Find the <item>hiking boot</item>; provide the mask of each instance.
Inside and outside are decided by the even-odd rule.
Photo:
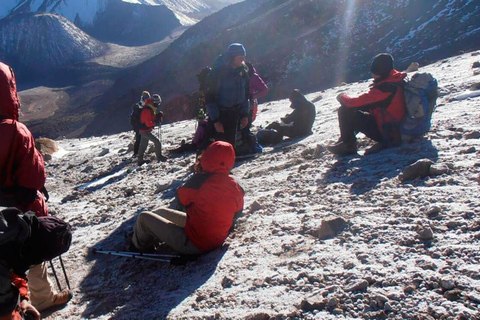
[[[150,163],[150,160],[142,160],[137,162],[138,166],[143,166],[141,165],[146,164]]]
[[[62,306],[66,304],[72,299],[73,295],[71,291],[67,289],[64,289],[60,292],[55,294],[53,300],[50,304],[46,304],[46,305],[39,308],[37,307],[38,312],[51,308]]]
[[[383,150],[384,149],[384,145],[383,147],[382,143],[378,142],[373,145],[365,150],[364,155],[369,155],[377,153]]]
[[[352,155],[357,153],[357,147],[356,142],[349,142],[347,143],[342,141],[338,143],[331,146],[328,146],[327,149],[332,153],[339,156],[343,156]]]
[[[160,155],[158,159],[156,160],[159,162],[166,162],[168,159],[166,156]]]

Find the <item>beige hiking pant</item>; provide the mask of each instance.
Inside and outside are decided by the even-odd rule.
[[[43,262],[42,264],[31,266],[28,273],[28,282],[30,294],[30,300],[32,305],[38,310],[42,310],[49,307],[53,305],[55,294],[53,284],[48,277],[48,271],[47,262]]]
[[[186,219],[186,214],[183,212],[166,208],[161,208],[153,212],[144,212],[140,213],[134,227],[134,234],[132,240],[134,245],[139,249],[148,249],[159,242],[163,242],[180,253],[187,254],[199,254],[202,252],[193,245],[187,237],[184,230]]]

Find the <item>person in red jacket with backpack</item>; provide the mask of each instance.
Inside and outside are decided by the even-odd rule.
[[[152,134],[153,128],[158,125],[163,121],[163,112],[159,110],[161,102],[161,98],[159,94],[154,94],[151,99],[147,99],[143,108],[140,115],[140,121],[143,125],[144,128],[140,129],[141,139],[140,146],[138,152],[138,165],[145,163],[144,158],[144,154],[147,148],[149,140],[153,142],[155,147],[155,152],[157,161],[165,162],[168,158],[162,155],[162,148],[161,143],[157,137]]]
[[[33,211],[36,216],[48,216],[45,196],[47,193],[45,187],[46,176],[43,157],[35,147],[34,137],[25,125],[18,121],[19,116],[20,102],[18,97],[14,72],[12,68],[0,62],[0,135],[1,139],[0,148],[0,205],[15,207],[22,211]],[[56,294],[52,283],[47,277],[47,265],[44,263],[33,267],[29,271],[29,281],[32,304],[40,311],[47,308],[66,304],[73,296],[68,289]]]
[[[404,118],[406,110],[403,83],[406,73],[395,70],[393,57],[387,53],[381,53],[374,57],[370,69],[374,80],[369,92],[363,94],[357,97],[351,97],[344,93],[338,94],[337,99],[341,105],[338,111],[338,117],[341,136],[338,143],[328,147],[329,151],[337,155],[344,156],[357,153],[356,135],[359,131],[363,133],[369,138],[379,143],[369,153],[385,147],[398,146],[401,142],[400,123]]]
[[[208,146],[201,156],[200,161],[202,172],[194,175],[183,185],[177,190],[178,202],[186,208],[186,212],[164,208],[151,212],[141,212],[136,222],[132,239],[133,250],[147,251],[153,249],[158,243],[163,242],[176,251],[183,254],[199,254],[208,252],[222,245],[234,223],[234,218],[243,211],[244,199],[244,192],[239,184],[229,173],[235,163],[235,152],[233,147],[229,142],[217,141]]]

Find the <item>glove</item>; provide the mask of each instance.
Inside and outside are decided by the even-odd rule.
[[[163,120],[163,112],[161,111],[159,111],[156,116],[158,122],[162,122]]]

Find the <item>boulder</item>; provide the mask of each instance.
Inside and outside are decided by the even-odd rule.
[[[427,177],[430,173],[430,168],[434,163],[432,160],[428,159],[420,159],[411,165],[405,168],[399,177],[400,181],[404,182],[410,180],[412,180],[418,177],[422,178]]]
[[[335,217],[327,220],[323,220],[320,227],[315,233],[315,235],[319,238],[323,240],[332,238],[344,230],[348,227],[348,223],[343,218],[339,217]]]

